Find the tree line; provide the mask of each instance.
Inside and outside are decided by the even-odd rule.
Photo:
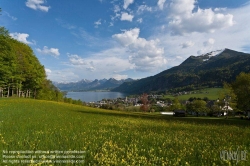
[[[12,38],[9,34],[8,30],[4,27],[0,27],[0,97],[21,97],[48,100],[60,101],[77,104],[82,104],[82,102],[66,98],[64,94],[56,87],[55,87],[51,81],[46,78],[46,74],[44,66],[40,64],[39,60],[35,55],[33,51],[28,45],[18,41]]]
[[[8,32],[4,27],[0,27],[0,97],[6,96],[7,97],[13,96],[22,97],[32,97],[36,98],[40,95],[40,91],[43,87],[43,84],[46,79],[46,74],[44,68],[40,63],[34,54],[32,49],[27,45],[12,38],[10,36]]]

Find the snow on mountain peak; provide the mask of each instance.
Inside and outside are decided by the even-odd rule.
[[[203,61],[207,61],[208,60],[212,57],[216,56],[220,54],[224,51],[226,50],[224,49],[219,49],[221,50],[211,51],[211,52],[200,55],[199,57],[203,57]]]
[[[212,51],[210,55],[208,56],[211,57],[216,56],[222,53],[225,49],[221,49],[221,50]]]
[[[222,53],[225,49],[219,49],[221,50],[212,51],[208,53],[200,55],[203,56],[208,56],[210,58],[214,56],[216,56]]]

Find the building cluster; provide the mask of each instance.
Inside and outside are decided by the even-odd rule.
[[[162,95],[147,95],[148,101],[149,105],[150,104],[151,108],[161,108],[153,111],[158,111],[162,112],[162,110],[169,112],[172,112],[174,115],[174,111],[179,111],[180,114],[184,112],[191,115],[196,116],[223,116],[227,115],[231,112],[233,112],[233,110],[228,101],[220,100],[222,101],[216,100],[211,100],[205,101],[206,104],[204,108],[207,108],[203,110],[205,111],[196,112],[198,111],[191,111],[187,109],[188,105],[192,104],[194,102],[189,100],[180,101],[181,109],[174,109],[174,110],[171,108],[175,108],[175,103],[171,100],[164,100],[164,96]],[[99,108],[112,108],[109,106],[121,106],[125,108],[128,107],[141,107],[143,104],[141,100],[142,96],[136,96],[122,98],[110,99],[103,99],[100,101],[87,103],[86,105]],[[184,94],[188,92],[186,92],[181,92],[178,94]],[[217,108],[214,107],[216,106]]]
[[[209,92],[195,91],[183,91],[181,92],[171,93],[172,96],[180,96],[184,95],[193,94],[201,93],[202,94],[203,93],[208,94]]]

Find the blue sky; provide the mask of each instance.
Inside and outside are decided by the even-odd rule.
[[[227,48],[250,53],[250,0],[155,0],[71,0],[1,0],[0,5],[2,12],[0,19],[0,26],[6,27],[9,31],[12,37],[27,44],[33,49],[36,56],[45,67],[48,78],[53,81],[62,82],[78,81],[82,79],[87,79],[91,80],[95,79],[112,78],[120,79],[131,78],[141,78],[154,75],[162,71],[172,67],[178,65],[191,55],[198,55],[212,51]]]

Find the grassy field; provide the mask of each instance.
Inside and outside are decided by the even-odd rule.
[[[214,100],[218,99],[220,92],[224,90],[221,88],[208,88],[206,89],[198,90],[194,91],[197,93],[182,95],[178,96],[178,99],[183,100],[187,100],[191,97],[201,98],[201,99],[205,97],[208,97],[208,99],[213,100]],[[174,99],[175,97],[171,95],[165,95],[164,98],[169,98]]]
[[[0,99],[0,163],[8,165],[12,162],[17,165],[42,165],[42,162],[55,162],[50,165],[78,165],[72,161],[72,164],[64,164],[61,160],[68,161],[59,157],[66,156],[76,151],[80,153],[79,158],[74,160],[80,162],[85,161],[81,165],[147,165],[195,165],[199,166],[204,165],[250,165],[250,161],[244,161],[238,158],[238,162],[234,160],[221,160],[221,156],[225,151],[236,152],[250,152],[250,121],[237,119],[233,118],[229,119],[209,118],[178,118],[156,114],[136,113],[129,113],[97,109],[62,103],[24,99]],[[27,155],[32,153],[33,159],[26,157],[29,162],[34,164],[26,164],[14,163],[21,161],[22,157],[15,159],[24,154]],[[11,154],[14,159],[7,159]],[[56,159],[61,159],[57,163]]]

